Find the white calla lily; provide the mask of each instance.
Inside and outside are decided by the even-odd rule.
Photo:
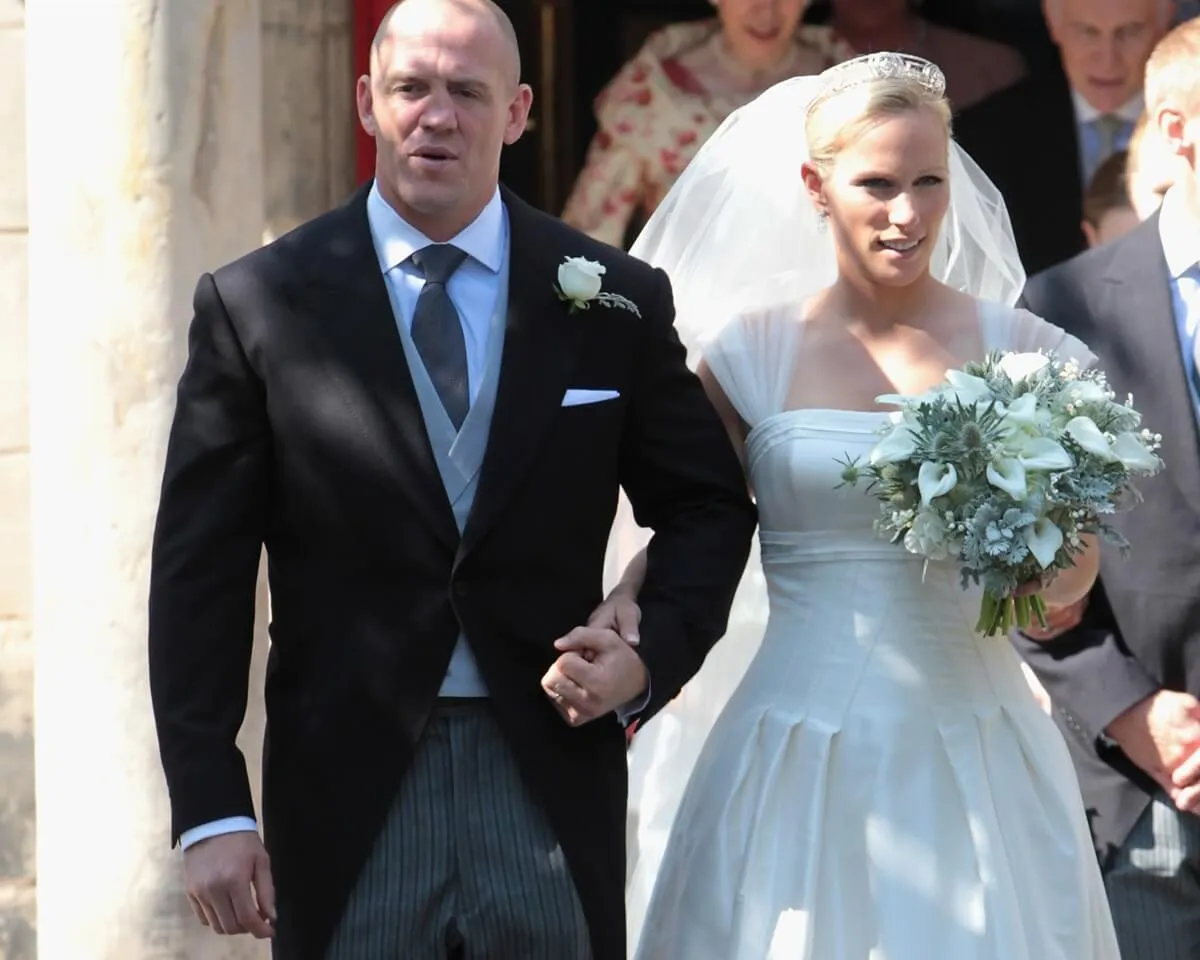
[[[1034,394],[1025,394],[1015,400],[1004,409],[1003,418],[1007,423],[1018,425],[1023,428],[1030,427],[1036,427],[1038,423],[1038,414],[1037,399]]]
[[[909,459],[916,451],[916,441],[913,430],[916,426],[915,422],[905,414],[897,421],[895,426],[886,434],[872,450],[869,456],[870,465],[883,465],[900,462]]]
[[[918,486],[923,504],[927,506],[936,498],[950,492],[957,484],[958,478],[956,468],[951,464],[947,464],[927,461],[921,464],[918,475]]]
[[[1043,569],[1049,568],[1053,563],[1058,551],[1062,545],[1064,540],[1062,532],[1051,520],[1042,517],[1033,524],[1022,529],[1021,534],[1030,551]]]
[[[1055,441],[1042,437],[1030,437],[1021,444],[1018,450],[1017,458],[1026,471],[1057,471],[1070,469],[1073,465],[1072,458],[1065,448]]]
[[[998,364],[1001,370],[1015,383],[1033,376],[1043,370],[1049,362],[1049,358],[1043,354],[1026,352],[1027,353],[1010,353],[1001,357]]]
[[[945,377],[951,388],[947,393],[965,405],[975,403],[992,401],[994,397],[986,381],[979,377],[965,373],[960,370],[947,370]]]
[[[1024,500],[1028,494],[1028,488],[1025,468],[1018,459],[1009,457],[996,460],[989,464],[986,471],[987,479],[992,485],[1008,494],[1012,499],[1019,502]]]
[[[1116,437],[1111,446],[1111,454],[1129,471],[1149,473],[1156,472],[1162,463],[1158,457],[1148,449],[1137,434],[1130,432],[1125,432]]]
[[[1089,417],[1075,417],[1066,424],[1065,432],[1087,452],[1106,460],[1112,459],[1111,447],[1107,439],[1094,422]]]

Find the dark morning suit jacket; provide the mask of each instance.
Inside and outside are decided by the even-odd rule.
[[[558,716],[539,685],[555,656],[553,641],[586,620],[602,597],[603,560],[620,487],[625,488],[640,523],[655,529],[644,590],[641,652],[653,690],[643,721],[675,695],[720,635],[749,550],[755,517],[738,460],[675,335],[670,286],[664,274],[577,232],[504,192],[512,237],[509,295],[499,386],[475,503],[461,537],[435,462],[368,227],[363,189],[344,206],[200,280],[170,441],[154,543],[150,607],[150,667],[155,714],[173,814],[173,835],[223,817],[254,815],[246,769],[234,740],[246,706],[256,568],[263,543],[268,553],[272,607],[262,819],[279,901],[275,954],[278,960],[319,960],[392,802],[435,702],[460,629],[467,637],[518,765],[561,842],[588,921],[596,960],[624,959],[626,752],[622,725],[612,715],[573,730]],[[566,256],[586,256],[607,266],[603,287],[639,305],[641,315],[597,304],[572,314],[553,291],[558,266]],[[616,401],[563,407],[568,388],[619,390]]]

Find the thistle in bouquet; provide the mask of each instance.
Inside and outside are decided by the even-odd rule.
[[[1136,499],[1135,478],[1155,475],[1163,465],[1156,453],[1162,438],[1145,430],[1131,400],[1118,402],[1103,373],[1044,353],[992,353],[985,359],[948,372],[943,383],[921,396],[882,395],[877,402],[898,407],[864,466],[850,459],[843,461],[843,480],[851,486],[865,479],[881,506],[876,529],[928,561],[958,561],[964,589],[973,582],[984,588],[976,631],[987,636],[1046,622],[1046,606],[1039,592],[1029,592],[1030,583],[1040,587],[1074,564],[1089,535],[1096,535],[1126,551],[1129,546],[1105,519]]]

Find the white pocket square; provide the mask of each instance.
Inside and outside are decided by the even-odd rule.
[[[560,404],[564,407],[592,404],[615,399],[620,396],[620,391],[608,389],[567,389]]]

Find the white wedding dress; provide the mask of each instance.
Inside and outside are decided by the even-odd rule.
[[[737,626],[755,604],[757,570],[745,581],[731,630],[692,685],[636,738],[630,757],[635,860],[629,890],[630,950],[642,960],[1116,960],[1118,950],[1073,768],[1061,735],[1034,701],[1008,640],[974,635],[979,594],[961,589],[956,566],[926,564],[872,531],[878,503],[860,488],[839,488],[841,458],[868,454],[887,413],[782,408],[801,324],[784,313],[729,325],[705,354],[711,369],[748,426],[747,462],[760,513],[761,571],[769,602],[769,620],[760,644]],[[982,341],[989,350],[1051,349],[1091,362],[1084,345],[1026,312],[995,304],[981,304]],[[749,664],[727,703],[712,695]],[[708,733],[714,703],[724,706]]]

